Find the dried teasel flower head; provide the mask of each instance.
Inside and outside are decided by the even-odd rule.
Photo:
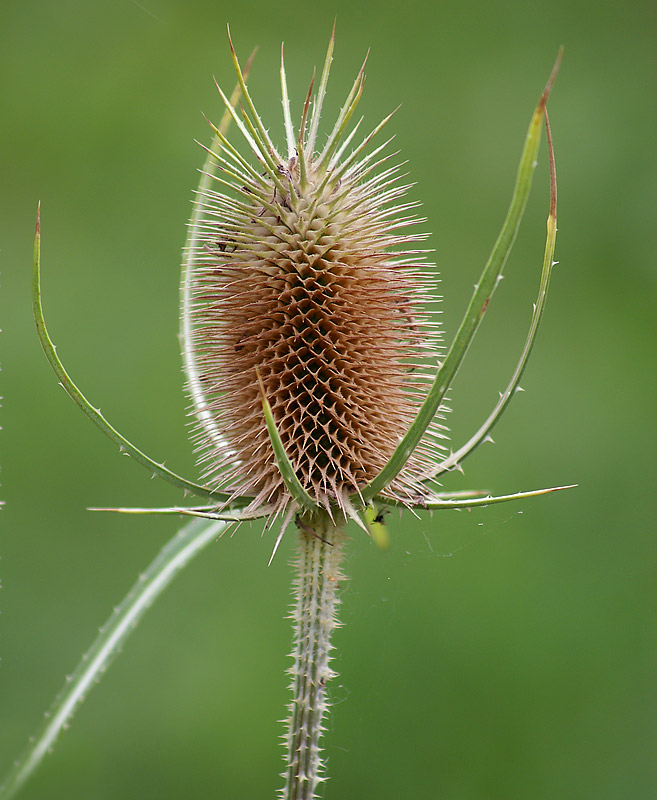
[[[281,81],[287,156],[281,157],[255,109],[231,42],[231,49],[242,91],[242,114],[236,113],[222,91],[218,89],[247,147],[245,155],[216,128],[212,153],[217,166],[216,179],[198,196],[187,279],[191,375],[190,389],[198,419],[196,437],[205,481],[233,497],[252,496],[251,510],[281,511],[294,505],[277,466],[262,412],[262,390],[269,402],[286,454],[300,483],[318,505],[351,511],[350,499],[381,471],[413,420],[433,378],[427,363],[440,355],[440,330],[434,315],[425,312],[435,301],[435,281],[417,244],[427,236],[417,231],[416,203],[402,201],[409,187],[385,150],[391,140],[380,144],[374,140],[389,117],[361,140],[356,136],[360,123],[349,125],[363,90],[364,64],[325,142],[319,143],[319,125],[333,51],[333,35],[316,95],[311,82],[297,133],[293,131],[282,57]],[[445,429],[436,421],[405,467],[382,494],[410,504],[427,492],[419,480],[438,460]]]

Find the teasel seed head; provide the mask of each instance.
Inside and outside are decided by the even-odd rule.
[[[306,492],[329,511],[350,508],[351,499],[381,471],[414,418],[429,386],[440,352],[440,330],[432,304],[436,303],[435,279],[418,244],[427,237],[417,230],[416,203],[407,202],[401,167],[385,152],[390,142],[372,143],[389,117],[358,143],[353,144],[359,124],[348,126],[362,92],[364,72],[362,68],[321,150],[318,144],[318,130],[333,51],[333,36],[315,97],[312,83],[303,107],[297,135],[291,121],[283,60],[281,56],[281,80],[287,155],[280,155],[255,109],[231,42],[233,59],[242,88],[242,114],[231,111],[247,150],[246,156],[216,128],[212,153],[218,169],[212,186],[198,196],[190,274],[190,353],[199,381],[191,390],[197,416],[196,441],[206,482],[236,497],[251,496],[250,510],[291,511],[294,505],[279,471],[263,416],[260,377],[288,458]],[[403,502],[414,503],[427,491],[420,479],[438,459],[446,429],[437,420],[400,474],[382,493]],[[231,105],[219,88],[228,109]]]

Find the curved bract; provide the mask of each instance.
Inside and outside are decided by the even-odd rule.
[[[0,785],[0,800],[9,800],[15,796],[54,746],[59,736],[69,725],[76,710],[107,669],[145,613],[176,576],[196,555],[223,535],[229,527],[228,522],[193,520],[172,537],[162,548],[150,565],[141,573],[137,581],[103,626],[99,630],[99,635],[65,683],[45,717],[42,729],[30,739],[29,747],[15,763]]]
[[[87,399],[70,377],[58,355],[45,323],[41,298],[41,257],[40,206],[37,215],[33,263],[32,296],[34,317],[38,335],[45,354],[62,387],[78,406],[104,434],[119,446],[120,450],[148,469],[152,474],[162,478],[183,491],[199,496],[214,500],[219,503],[226,503],[231,499],[224,493],[218,492],[183,478],[148,456],[135,446],[109,423],[99,409],[94,407]]]

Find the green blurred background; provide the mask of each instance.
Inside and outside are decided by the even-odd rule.
[[[561,43],[567,51],[550,106],[560,180],[558,261],[541,334],[518,396],[493,436],[445,488],[483,487],[498,492],[577,482],[575,490],[515,505],[391,520],[392,547],[382,553],[356,529],[350,542],[333,696],[335,703],[326,740],[330,776],[326,798],[447,798],[451,800],[618,800],[657,797],[655,699],[655,287],[657,6],[652,2],[438,2],[228,3],[175,0],[28,0],[3,3],[0,13],[1,314],[2,410],[2,558],[0,698],[0,772],[7,770],[106,617],[178,524],[176,519],[119,517],[86,512],[93,505],[172,505],[181,494],[119,455],[61,391],[40,350],[31,322],[29,273],[36,202],[42,200],[44,309],[62,358],[89,398],[134,442],[178,471],[194,477],[176,337],[179,257],[202,152],[193,139],[210,140],[201,111],[217,120],[221,111],[211,75],[229,89],[234,83],[224,32],[228,20],[242,57],[260,45],[250,87],[275,136],[283,140],[276,69],[282,39],[297,113],[314,65],[320,65],[335,14],[339,18],[329,114],[346,93],[367,48],[372,47],[363,109],[372,125],[402,101],[392,125],[427,215],[443,283],[445,331],[452,336],[506,209],[526,124]],[[295,536],[290,534],[268,569],[273,535],[248,526],[202,553],[153,608],[23,795],[24,799],[274,798],[282,751],[276,739],[287,696],[289,578]],[[538,282],[548,198],[546,152],[543,147],[527,217],[501,287],[452,394],[454,443],[461,443],[493,406],[518,357]]]

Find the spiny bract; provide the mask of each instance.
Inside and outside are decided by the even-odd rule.
[[[304,489],[321,505],[350,510],[350,499],[380,472],[413,420],[433,377],[426,363],[440,355],[440,330],[421,309],[435,301],[435,278],[426,272],[425,251],[413,246],[426,235],[416,231],[415,203],[399,202],[409,187],[401,183],[400,169],[383,152],[390,140],[371,150],[370,143],[389,116],[357,145],[351,145],[360,122],[348,132],[348,123],[362,93],[364,64],[321,151],[316,142],[333,49],[332,38],[316,96],[312,84],[303,107],[298,136],[293,133],[282,57],[281,77],[287,156],[278,153],[253,104],[233,50],[233,57],[242,86],[243,114],[234,113],[225,95],[218,89],[249,149],[247,158],[216,128],[212,152],[219,169],[215,187],[199,195],[190,272],[191,353],[198,376],[198,388],[191,387],[198,417],[197,443],[206,481],[234,496],[252,496],[251,510],[266,508],[280,512],[292,505],[276,462],[263,415],[259,375],[288,457]],[[444,429],[436,422],[403,471],[383,493],[409,504],[427,494],[420,480],[437,461]]]

